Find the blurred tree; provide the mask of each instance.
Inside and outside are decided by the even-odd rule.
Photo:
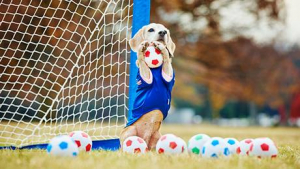
[[[163,24],[170,29],[173,38],[176,42],[177,48],[174,60],[175,70],[177,70],[177,78],[174,96],[182,98],[194,104],[204,104],[193,86],[198,84],[205,85],[209,90],[211,103],[213,110],[213,117],[218,117],[218,114],[225,104],[232,99],[249,102],[249,107],[254,103],[260,106],[267,104],[275,108],[284,105],[289,109],[291,101],[292,94],[300,90],[300,83],[299,79],[300,71],[295,62],[296,56],[282,50],[279,37],[284,28],[285,14],[285,6],[282,0],[235,1],[219,0],[178,0],[170,1],[156,0],[152,2],[151,21],[158,22]],[[293,53],[300,53],[298,47]]]

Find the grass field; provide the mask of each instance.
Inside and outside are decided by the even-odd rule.
[[[234,137],[240,140],[246,138],[269,137],[277,144],[279,151],[278,157],[274,159],[260,159],[253,157],[242,157],[234,156],[229,158],[211,159],[204,159],[197,156],[187,154],[174,156],[158,155],[154,152],[150,152],[144,155],[131,155],[119,152],[94,151],[90,153],[81,153],[77,158],[59,158],[48,156],[46,152],[42,150],[19,150],[15,151],[9,150],[0,150],[0,168],[6,169],[15,168],[21,169],[24,168],[76,168],[89,169],[96,168],[131,169],[136,168],[140,169],[147,168],[180,169],[199,168],[247,168],[251,169],[262,168],[270,169],[277,168],[281,169],[290,168],[300,169],[300,129],[294,128],[262,128],[256,127],[236,128],[213,126],[208,125],[192,126],[170,125],[163,125],[162,130],[162,134],[172,133],[181,137],[186,141],[195,134],[200,133],[205,133],[211,136],[230,137]]]

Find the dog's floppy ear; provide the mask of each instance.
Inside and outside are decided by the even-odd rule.
[[[139,44],[145,40],[144,35],[145,26],[143,26],[134,36],[134,37],[129,40],[129,44],[131,48],[135,53],[136,51],[137,53],[138,49]]]
[[[172,56],[170,57],[174,57],[174,53],[176,46],[174,42],[172,40],[170,36],[170,33],[168,33],[167,36],[167,41],[166,46],[168,50],[170,55]]]

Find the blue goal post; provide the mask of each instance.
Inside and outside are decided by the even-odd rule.
[[[133,12],[132,31],[132,37],[137,33],[139,29],[140,29],[144,26],[149,24],[150,22],[150,0],[134,0],[133,3]],[[133,103],[136,96],[136,78],[138,70],[137,65],[136,67],[137,54],[131,50],[130,61],[130,69],[129,88],[129,106],[128,117],[127,115],[128,119],[132,114]]]

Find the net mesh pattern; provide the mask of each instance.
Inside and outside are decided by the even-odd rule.
[[[71,0],[67,1],[57,0],[2,0],[0,4],[0,108],[0,145],[9,145],[20,146],[47,142],[51,138],[57,135],[67,134],[71,131],[80,130],[87,132],[94,139],[109,139],[118,137],[120,129],[124,127],[126,115],[128,109],[129,59],[130,50],[127,42],[131,34],[132,9],[133,3],[129,0]]]

